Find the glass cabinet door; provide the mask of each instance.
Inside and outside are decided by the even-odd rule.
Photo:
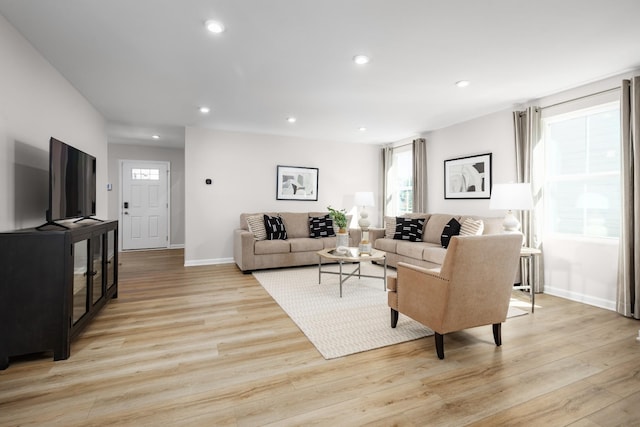
[[[73,278],[73,300],[72,320],[74,324],[88,311],[88,284],[91,277],[89,269],[89,240],[84,240],[74,243],[73,256],[73,263],[74,267]]]
[[[104,235],[93,237],[92,240],[92,275],[92,303],[94,304],[102,298],[104,289],[103,284],[103,241]]]
[[[116,234],[114,229],[107,232],[107,243],[106,264],[107,284],[107,288],[110,289],[115,283],[115,244],[115,238]]]

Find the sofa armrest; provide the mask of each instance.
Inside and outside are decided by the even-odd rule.
[[[255,268],[255,254],[254,250],[255,240],[253,233],[240,229],[236,229],[234,232],[234,260],[239,268],[244,272],[249,272]]]
[[[377,239],[384,238],[386,232],[386,228],[369,228],[369,239],[372,244],[373,245]]]

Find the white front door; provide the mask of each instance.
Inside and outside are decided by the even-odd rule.
[[[126,161],[122,161],[121,200],[122,250],[134,249],[166,248],[169,244],[168,238],[169,198],[168,182],[169,166],[167,162]]]

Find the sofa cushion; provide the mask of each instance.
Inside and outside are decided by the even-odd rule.
[[[290,248],[290,244],[288,240],[265,240],[261,241],[255,241],[254,251],[255,255],[278,254],[291,252]]]
[[[436,264],[442,264],[444,260],[446,253],[446,249],[439,245],[433,244],[429,244],[429,246],[425,247],[423,251],[423,255],[422,260],[430,262]]]
[[[293,238],[289,239],[292,254],[293,253],[298,252],[319,251],[325,248],[322,239],[319,239],[307,237],[305,238]]]
[[[319,217],[309,217],[309,237],[314,238],[326,237],[335,236],[333,221],[329,215]]]
[[[452,218],[459,219],[459,217],[447,214],[432,214],[429,218],[425,226],[425,231],[423,234],[423,241],[431,243],[441,244],[441,238],[444,227]]]
[[[267,236],[267,240],[286,240],[288,236],[287,237],[287,232],[283,221],[281,217],[276,216],[272,216],[264,215],[265,228]]]
[[[253,215],[246,218],[248,229],[254,236],[255,240],[265,240],[267,237],[264,220],[264,215]]]
[[[461,224],[459,235],[464,236],[482,235],[484,228],[484,223],[481,219],[466,218]]]
[[[393,239],[383,238],[381,239],[376,239],[374,243],[374,247],[379,250],[392,253],[396,253],[397,245],[398,241]]]
[[[309,226],[308,219],[309,217],[307,212],[280,212],[279,215],[282,219],[286,228],[289,239],[290,238],[309,237]]]
[[[441,234],[441,247],[447,248],[449,244],[451,237],[459,235],[461,224],[453,217],[444,227]]]
[[[396,252],[397,254],[418,260],[422,260],[423,256],[423,252],[426,244],[422,242],[417,242],[399,241],[397,245]]]
[[[402,240],[414,242],[421,242],[425,220],[420,218],[414,219],[410,218],[396,217],[396,230],[393,238],[396,240]]]

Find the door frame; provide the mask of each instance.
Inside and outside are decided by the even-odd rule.
[[[123,210],[123,190],[124,184],[123,179],[123,166],[125,162],[130,162],[142,164],[165,164],[167,169],[167,180],[166,184],[167,198],[167,247],[156,249],[167,249],[171,247],[171,209],[172,205],[171,200],[171,165],[169,161],[159,160],[148,160],[126,159],[119,159],[119,177],[118,216],[120,225],[118,228],[119,232],[118,241],[118,248],[119,252],[127,251],[146,250],[156,250],[155,248],[143,249],[129,249],[123,250],[123,227],[122,226],[124,217]]]

